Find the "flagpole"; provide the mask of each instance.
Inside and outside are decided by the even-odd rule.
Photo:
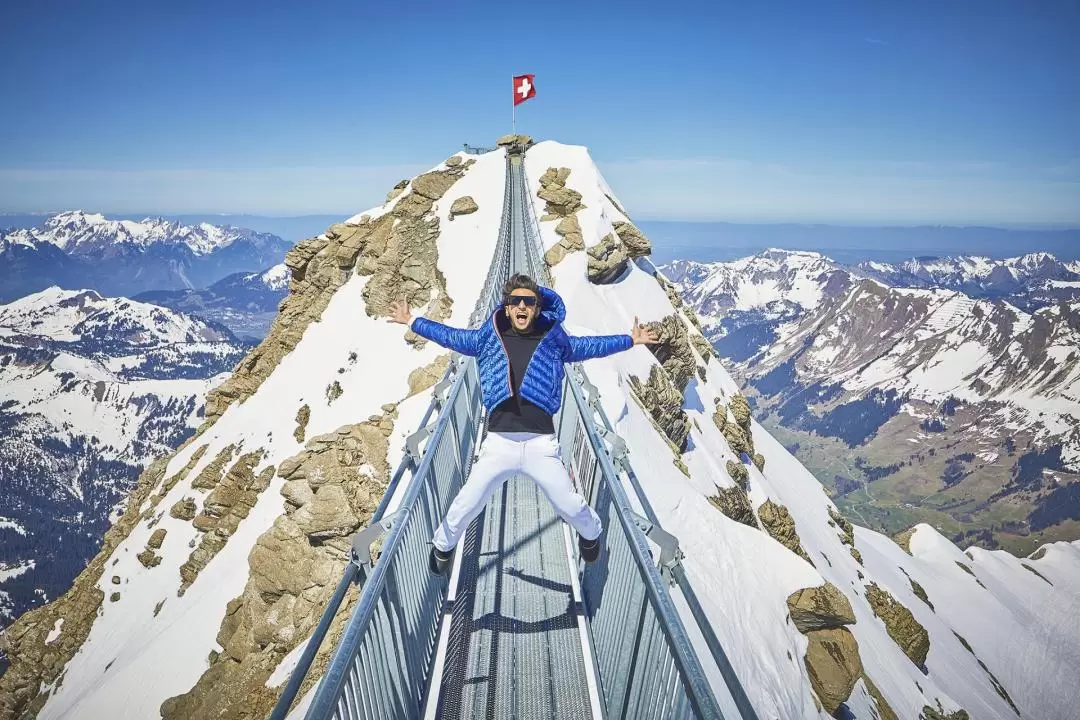
[[[516,134],[516,96],[512,103],[512,134]]]

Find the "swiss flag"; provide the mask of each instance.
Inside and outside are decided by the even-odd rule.
[[[534,83],[534,75],[528,74],[526,75],[514,76],[513,80],[514,96],[513,103],[515,106],[535,96],[536,90]]]

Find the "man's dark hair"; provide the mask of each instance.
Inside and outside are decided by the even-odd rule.
[[[539,299],[540,295],[540,289],[538,285],[530,276],[521,273],[511,276],[506,282],[503,288],[502,295],[504,304],[509,299],[513,291],[519,289],[526,289],[532,291]]]

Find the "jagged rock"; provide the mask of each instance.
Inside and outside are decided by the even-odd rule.
[[[563,217],[556,226],[555,231],[559,236],[564,237],[574,235],[581,236],[581,230],[579,222],[576,215],[567,217]]]
[[[585,249],[583,240],[581,234],[572,234],[562,238],[556,245],[554,245],[545,252],[545,262],[551,267],[553,267],[563,260],[568,253],[580,251]]]
[[[624,249],[614,234],[608,234],[597,244],[587,249],[587,276],[590,282],[597,284],[607,284],[613,282],[626,270],[628,259]]]
[[[1042,546],[1029,556],[1029,559],[1036,561],[1041,559],[1045,556],[1046,552],[1046,547]]]
[[[344,492],[340,485],[323,485],[314,495],[314,500],[299,509],[293,516],[300,528],[313,540],[323,540],[334,537],[342,537],[350,535],[360,527],[360,521],[351,510]]]
[[[460,215],[465,215],[474,213],[478,210],[478,206],[474,199],[470,196],[466,195],[458,198],[451,205],[449,217],[452,219]]]
[[[677,455],[685,451],[691,427],[690,422],[682,407],[683,397],[666,372],[660,366],[652,365],[647,383],[643,383],[636,377],[632,375],[630,381],[636,397],[674,447]]]
[[[719,402],[719,397],[716,400],[716,408],[713,417],[714,423],[719,430],[723,432],[727,423],[727,407]]]
[[[647,256],[651,254],[652,250],[650,241],[644,236],[636,226],[629,222],[623,221],[615,221],[613,225],[615,232],[624,246],[629,257],[633,258]]]
[[[730,421],[722,428],[722,432],[726,439],[732,451],[738,455],[745,453],[749,455],[753,452],[753,447],[748,435],[740,426]]]
[[[428,365],[412,370],[407,379],[409,390],[408,398],[432,388],[444,375],[449,365],[450,355],[446,353],[439,356]]]
[[[655,331],[659,337],[658,343],[647,346],[669,375],[680,394],[684,392],[694,374],[696,362],[685,325],[677,315],[669,315],[658,321],[647,323],[647,327]]]
[[[947,714],[943,711],[936,710],[928,705],[923,707],[919,720],[970,720],[970,716],[965,710],[961,709]]]
[[[203,456],[207,448],[207,445],[202,445],[194,451],[185,466],[177,473],[165,480],[161,487],[160,496],[162,497],[174,487],[179,480],[187,476]],[[156,507],[156,502],[152,504]]]
[[[849,551],[852,557],[861,565],[863,565],[863,560],[860,551],[854,547],[850,547]]]
[[[512,145],[520,145],[527,146],[532,143],[532,139],[530,136],[521,134],[508,134],[499,138],[496,144],[498,147],[502,147]]]
[[[398,188],[394,188],[389,191],[388,192],[385,199],[386,204],[387,203],[391,202],[398,197],[403,193],[403,189]]]
[[[446,192],[457,181],[457,176],[449,172],[435,170],[416,176],[412,181],[412,191],[433,201],[441,199]]]
[[[856,683],[863,673],[863,668],[857,641],[846,627],[818,630],[807,633],[808,644],[807,653],[804,660],[814,692],[827,712],[833,714],[849,697]]]
[[[801,589],[790,595],[786,600],[792,620],[798,630],[804,634],[817,630],[836,628],[856,623],[856,619],[850,601],[834,584],[828,582],[821,586]]]
[[[333,402],[344,394],[340,384],[336,379],[332,384],[328,385],[326,389],[326,395],[328,404]]]
[[[111,577],[111,583],[115,585],[119,585],[121,583],[121,579],[119,576],[115,575]]]
[[[170,509],[170,515],[171,517],[187,521],[192,520],[196,515],[198,511],[197,506],[193,498],[186,497],[173,505]]]
[[[149,569],[155,567],[160,564],[162,558],[155,553],[152,549],[146,548],[136,556],[139,562],[145,567]]]
[[[835,507],[827,507],[829,516],[836,524],[842,532],[841,540],[843,544],[847,545],[854,548],[854,529],[852,523],[845,518]]]
[[[879,720],[900,720],[872,680],[864,672],[863,680],[869,693],[874,700],[880,717]]]
[[[684,305],[683,301],[676,287],[657,271],[653,276],[667,295],[670,302],[677,309],[681,309]]]
[[[763,472],[765,467],[765,460],[764,456],[760,453],[755,453],[752,458],[754,464],[760,472]]]
[[[444,164],[450,167],[456,167],[461,165],[463,161],[461,157],[457,155],[455,155],[446,159]]]
[[[866,588],[866,596],[876,616],[884,622],[889,635],[917,667],[923,666],[930,648],[930,641],[928,633],[924,627],[916,621],[911,611],[875,583],[871,582]]]
[[[693,346],[698,352],[706,363],[712,358],[718,357],[716,352],[706,339],[706,338],[699,334],[690,334],[689,338]]]
[[[906,553],[910,555],[912,554],[909,546],[910,540],[916,529],[914,526],[894,536],[893,539]]]
[[[565,187],[571,171],[567,168],[548,168],[541,176],[539,181],[541,188],[537,193],[538,197],[546,201],[545,215],[564,217],[572,216],[576,211],[584,206],[581,202],[582,196],[579,192]]]
[[[147,547],[155,549],[159,549],[161,547],[167,532],[164,528],[159,528],[153,532],[147,543]]]
[[[732,416],[737,424],[745,430],[749,436],[751,426],[751,412],[749,404],[745,397],[740,394],[735,394],[730,401],[730,408]]]
[[[310,418],[310,407],[305,403],[297,412],[295,419],[297,426],[294,431],[293,435],[298,443],[302,443],[305,437],[306,427]]]
[[[911,585],[913,593],[921,600],[932,610],[934,610],[934,606],[930,600],[924,588],[916,581],[912,578],[909,577],[909,581]]]
[[[110,602],[114,602],[114,603],[119,601],[122,595],[118,592],[113,592],[110,596]]]
[[[758,526],[748,498],[744,490],[738,486],[729,488],[723,488],[717,487],[717,495],[709,497],[709,501],[730,519],[756,529]]]
[[[813,563],[802,546],[794,521],[786,507],[768,500],[758,508],[758,517],[768,534],[790,550],[804,559],[812,565]]]
[[[201,471],[192,482],[191,487],[196,489],[207,490],[212,490],[220,482],[224,467],[231,459],[235,448],[231,445],[220,451],[218,455]]]
[[[726,464],[726,468],[729,475],[744,491],[748,485],[749,479],[749,473],[744,465],[734,460],[729,460]]]

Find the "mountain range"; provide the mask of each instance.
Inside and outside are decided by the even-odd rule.
[[[155,458],[169,452],[193,433],[202,418],[205,394],[222,380],[249,348],[224,327],[163,308],[123,298],[107,298],[91,290],[73,291],[52,287],[0,307],[0,628],[34,605],[61,596],[101,545],[101,540],[141,471]]]
[[[872,527],[896,532],[918,520],[928,521],[957,539],[1027,553],[1043,540],[1080,536],[1080,367],[1080,268],[1042,252],[999,261],[981,257],[917,258],[895,265],[871,262],[848,268],[818,253],[773,250],[730,263],[675,262],[664,269],[700,314],[710,340],[747,387],[766,424],[835,492],[839,504]]]
[[[93,289],[105,295],[131,297],[147,291],[194,289],[204,288],[231,274],[268,268],[278,264],[290,245],[277,236],[233,227],[222,227],[203,223],[187,225],[158,218],[148,218],[141,221],[109,220],[99,214],[71,211],[50,216],[41,226],[0,232],[0,302],[6,302],[53,285],[69,289]]]
[[[336,224],[288,252],[289,292],[266,338],[209,395],[197,434],[144,471],[103,543],[68,593],[22,615],[0,637],[12,663],[0,680],[0,712],[14,717],[215,718],[227,720],[267,716],[349,560],[351,534],[368,522],[404,452],[404,440],[427,422],[431,391],[450,361],[449,353],[386,321],[392,302],[405,292],[415,313],[466,327],[496,250],[508,180],[503,152],[474,156],[458,153],[390,191],[387,202]],[[1080,542],[1052,542],[1025,559],[1002,551],[958,547],[929,524],[918,524],[894,538],[851,523],[805,466],[757,420],[739,384],[698,328],[707,326],[648,259],[651,248],[583,147],[547,141],[530,146],[523,160],[540,247],[567,312],[566,329],[576,335],[626,333],[636,317],[660,333],[660,342],[584,363],[658,522],[679,540],[681,567],[759,718],[1064,719],[1075,717],[1074,677],[1080,657]],[[800,302],[815,303],[815,315],[876,280],[840,274],[822,257],[773,255],[732,282],[731,306],[786,318],[759,331],[780,340],[809,318]],[[331,647],[322,648],[293,716],[303,714]],[[721,693],[722,676],[708,652],[698,652],[708,680]],[[907,288],[888,304],[910,296],[907,313],[933,302]],[[980,324],[986,343],[997,342],[1012,329]],[[349,591],[338,618],[352,615],[359,593]],[[1016,359],[1010,367],[1030,373],[1038,358]],[[748,329],[750,357],[762,353]],[[598,567],[609,567],[605,538]],[[1030,317],[1031,330],[1053,318]],[[758,418],[768,398],[757,391]],[[402,503],[404,481],[389,504]],[[1063,328],[1047,334],[1065,341]]]

